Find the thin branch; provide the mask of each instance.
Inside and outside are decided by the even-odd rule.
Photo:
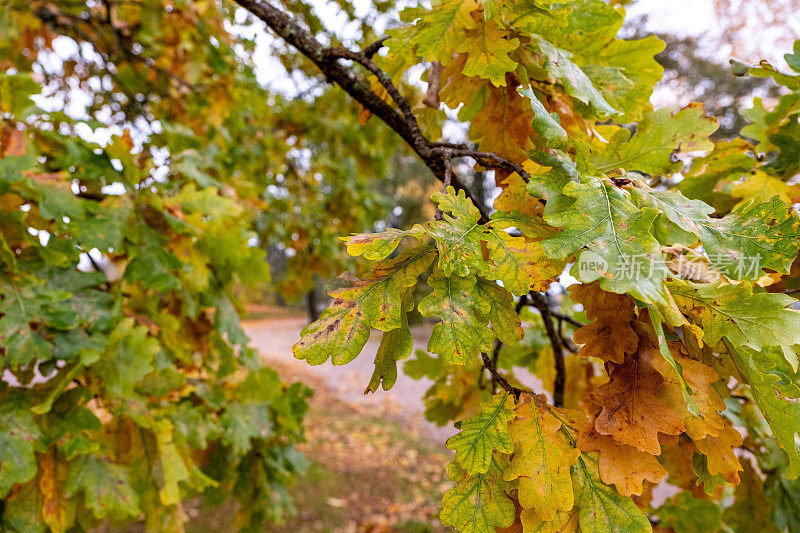
[[[561,339],[563,347],[569,351],[574,354],[578,354],[578,349],[576,345],[569,339],[564,335],[563,328],[564,321],[563,318],[554,314],[558,324],[558,333]]]
[[[509,384],[505,377],[502,376],[497,370],[492,361],[486,353],[482,352],[481,354],[484,366],[489,372],[492,377],[493,382],[500,386],[504,390],[514,395],[515,400],[519,400],[520,395],[524,392],[532,393],[529,391],[515,387]]]
[[[556,318],[560,320],[568,323],[572,325],[577,328],[580,328],[586,325],[568,315],[555,311],[551,310],[551,315]]]
[[[498,365],[499,355],[500,351],[504,344],[498,339],[496,338],[491,359],[492,367],[496,369]],[[519,299],[515,307],[516,314],[519,315],[523,307],[528,304],[527,295],[522,295]],[[494,393],[496,390],[497,381],[492,374],[492,392]]]
[[[476,160],[480,164],[489,168],[503,168],[518,173],[526,183],[530,181],[530,174],[520,165],[498,155],[490,152],[484,152],[471,148],[466,145],[461,145],[449,143],[436,143],[433,147],[433,152],[439,152],[448,153],[453,157],[471,157]]]
[[[445,168],[444,188],[445,192],[451,184],[453,176],[453,172],[451,164],[449,155],[447,155],[444,160]],[[443,213],[440,207],[437,205],[435,213],[435,220],[440,221],[443,219]]]
[[[388,37],[384,37],[372,43],[363,49],[361,53],[366,57],[371,59],[384,45]]]
[[[544,324],[546,332],[548,336],[554,353],[556,376],[554,381],[553,402],[555,407],[559,407],[563,406],[566,377],[563,348],[561,335],[556,330],[553,320],[553,315],[546,296],[538,292],[530,291],[529,295],[533,304],[541,314]]]

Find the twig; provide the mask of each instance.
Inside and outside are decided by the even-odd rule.
[[[558,333],[561,339],[563,347],[569,351],[574,354],[578,354],[578,349],[576,345],[569,340],[563,333],[563,325],[564,321],[561,317],[554,315],[558,323]]]
[[[554,354],[556,375],[554,382],[553,403],[555,407],[559,407],[563,406],[566,377],[562,340],[553,323],[553,316],[547,298],[539,292],[531,291],[529,295],[533,304],[541,314]]]
[[[423,104],[434,109],[439,109],[441,101],[439,96],[440,86],[440,81],[441,63],[438,61],[433,61],[430,66],[428,73],[428,85],[425,98],[423,100]]]
[[[372,43],[363,49],[361,53],[366,57],[371,59],[383,46],[388,37],[384,37]]]
[[[568,315],[555,311],[551,310],[551,315],[556,318],[560,320],[568,323],[572,325],[577,328],[580,328],[586,325]]]
[[[503,389],[513,394],[516,400],[519,400],[520,395],[524,392],[531,392],[526,390],[515,387],[509,384],[507,380],[499,373],[489,357],[484,351],[481,354],[484,366],[489,372],[492,377],[493,382],[500,386]]]
[[[496,338],[492,354],[492,367],[497,368],[499,357],[500,351],[504,344],[498,339]],[[524,306],[527,305],[527,295],[522,295],[519,299],[515,307],[515,311],[518,316]],[[496,390],[497,381],[495,379],[493,374],[492,383],[492,392],[494,393]]]
[[[444,186],[445,192],[451,184],[453,176],[453,171],[451,166],[450,159],[449,155],[446,155],[444,160],[445,168]],[[440,221],[443,219],[443,213],[440,207],[437,205],[435,212],[435,220]]]

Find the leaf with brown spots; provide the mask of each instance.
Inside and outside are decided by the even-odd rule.
[[[624,188],[629,191],[634,202],[641,208],[654,208],[662,213],[655,223],[663,235],[686,234],[681,240],[690,246],[699,240],[712,266],[734,280],[756,280],[762,276],[764,267],[786,274],[798,252],[800,229],[800,218],[778,197],[756,204],[752,201],[744,203],[722,218],[711,218],[714,208],[698,200],[685,198],[679,191],[669,190],[660,191],[650,188],[643,179],[633,178],[630,185]]]
[[[795,372],[798,367],[798,359],[794,346],[800,343],[800,312],[789,307],[798,300],[784,294],[755,293],[752,286],[743,283],[736,285],[698,284],[674,284],[670,289],[680,309],[691,318],[692,322],[702,327],[703,342],[713,347],[724,337],[736,347],[746,347],[758,351],[767,346],[781,346],[785,358]]]
[[[421,225],[416,225],[409,230],[401,230],[393,228],[389,228],[382,232],[354,234],[348,237],[343,237],[348,253],[352,256],[362,256],[366,259],[375,261],[384,259],[393,253],[404,237],[414,237],[420,242],[424,234],[424,230]]]
[[[682,168],[683,162],[672,162],[670,155],[676,150],[687,152],[713,149],[715,144],[707,139],[717,128],[716,119],[706,115],[702,104],[693,103],[674,113],[668,108],[661,108],[646,115],[639,124],[633,137],[630,131],[624,128],[619,128],[606,147],[592,154],[592,163],[601,173],[618,168],[656,175],[678,171]]]
[[[566,512],[572,509],[574,500],[570,478],[570,469],[581,453],[569,444],[562,432],[562,423],[552,414],[536,405],[531,401],[522,401],[515,410],[516,417],[508,424],[515,444],[514,454],[503,478],[508,481],[517,480],[517,484],[520,504],[524,509],[535,509],[538,517],[545,522],[555,519],[558,512]]]
[[[384,331],[390,331],[401,327],[403,310],[401,295],[404,289],[416,284],[418,276],[426,270],[435,258],[435,252],[432,248],[421,246],[404,252],[395,258],[376,264],[369,279],[358,279],[351,275],[342,275],[338,281],[345,286],[330,291],[333,301],[318,320],[302,330],[300,341],[292,347],[295,357],[314,365],[322,364],[330,358],[335,365],[345,365],[359,354],[369,337],[371,327]]]

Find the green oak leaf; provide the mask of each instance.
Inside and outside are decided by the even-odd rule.
[[[486,317],[489,312],[491,303],[475,290],[476,280],[474,276],[446,276],[440,271],[436,270],[428,279],[428,283],[434,290],[419,302],[418,307],[421,314],[426,317],[439,316],[442,320],[433,327],[427,348],[429,352],[442,356],[447,363],[468,364],[474,362],[479,353],[491,350],[493,337],[492,331],[487,327]]]
[[[383,333],[382,339],[376,354],[374,363],[375,367],[369,383],[364,393],[376,392],[379,386],[388,391],[393,387],[397,380],[397,361],[407,358],[413,349],[413,337],[408,325],[407,314],[404,312],[401,317],[401,326],[396,329]],[[414,306],[413,292],[410,288],[405,294],[403,300],[403,311],[410,311]]]
[[[712,501],[694,498],[690,492],[683,491],[665,501],[656,511],[660,522],[664,527],[671,528],[677,533],[706,533],[719,531],[722,527],[722,511],[719,505]]]
[[[104,357],[95,365],[98,371],[103,377],[103,385],[109,393],[119,396],[132,394],[135,385],[151,372],[154,368],[156,356],[160,349],[159,345],[156,339],[148,335],[148,329],[143,326],[136,326],[133,318],[126,318],[120,321],[108,337],[108,355]]]
[[[776,197],[769,201],[757,204],[751,201],[743,204],[715,223],[714,231],[708,230],[707,235],[701,234],[701,240],[713,265],[734,279],[754,280],[761,276],[760,267],[787,273],[798,252],[800,233],[800,218],[783,202]],[[749,268],[753,261],[747,262],[741,267],[741,259],[753,259],[760,268]]]
[[[502,471],[496,460],[492,458],[488,471],[484,473],[471,474],[452,461],[448,467],[448,477],[458,484],[445,494],[442,500],[442,508],[439,516],[443,525],[453,527],[459,532],[474,533],[484,533],[493,532],[496,527],[507,527],[513,523],[515,515],[514,504],[505,492],[506,484],[502,478]]]
[[[635,203],[641,207],[652,207],[659,210],[670,222],[699,239],[712,265],[733,279],[756,280],[762,275],[762,267],[787,273],[798,251],[800,231],[800,220],[778,197],[759,204],[747,202],[721,219],[713,219],[709,216],[715,209],[701,201],[688,199],[675,190],[659,191],[653,190],[640,180],[636,180],[628,189]]]
[[[772,293],[755,293],[749,284],[729,285],[675,283],[670,285],[670,290],[676,302],[683,312],[693,317],[693,321],[702,327],[704,342],[710,346],[714,345],[724,337],[736,347],[747,347],[757,350],[770,346],[782,347],[784,355],[793,368],[797,370],[798,362],[795,345],[800,344],[800,312],[788,308],[797,301],[789,295]]]
[[[394,330],[384,332],[374,360],[375,368],[365,391],[375,393],[380,386],[383,390],[390,390],[397,381],[397,361],[407,358],[413,349],[413,338],[407,324]]]
[[[621,496],[613,486],[602,483],[598,470],[597,460],[593,456],[582,455],[572,469],[572,479],[576,505],[579,511],[579,522],[581,533],[628,533],[651,532],[652,528],[647,516],[636,505],[630,498]]]
[[[605,179],[587,176],[579,183],[570,181],[563,188],[563,195],[574,198],[574,203],[564,205],[559,209],[546,210],[544,217],[549,224],[563,228],[560,234],[543,242],[544,250],[549,257],[564,259],[582,250],[573,269],[574,275],[586,283],[601,278],[601,286],[610,292],[630,293],[640,300],[653,303],[661,303],[665,299],[662,285],[666,275],[661,262],[662,257],[659,244],[650,231],[658,212],[651,208],[639,208],[631,202],[626,192]]]
[[[504,287],[518,295],[524,294],[533,288],[539,290],[545,288],[558,274],[563,266],[553,264],[545,257],[540,243],[513,236],[502,229],[492,226],[493,221],[502,227],[506,222],[503,214],[484,225],[479,223],[480,213],[462,191],[456,192],[454,188],[448,187],[446,194],[435,193],[431,196],[445,214],[442,220],[426,224],[426,229],[436,242],[439,253],[439,266],[446,275],[465,276],[476,273],[486,278],[501,281]]]
[[[64,488],[65,495],[69,498],[75,497],[79,493],[84,493],[84,504],[97,519],[111,518],[120,519],[136,517],[139,513],[139,497],[130,484],[128,472],[128,468],[91,455],[83,455],[70,463]]]
[[[596,115],[603,119],[620,113],[610,105],[588,77],[572,60],[572,54],[555,46],[543,38],[535,38],[538,46],[545,58],[544,68],[554,80],[560,81],[569,95],[592,107]]]
[[[493,454],[495,450],[505,453],[510,453],[514,451],[514,447],[508,427],[508,421],[514,418],[513,401],[506,393],[497,395],[487,402],[482,402],[480,413],[461,422],[461,431],[447,440],[447,448],[455,451],[455,459],[464,471],[471,474],[482,473],[487,473],[493,460]]]
[[[252,448],[251,439],[257,438],[264,439],[272,435],[272,424],[269,412],[265,404],[244,404],[236,402],[230,402],[226,407],[225,411],[220,417],[220,425],[222,429],[222,442],[231,448],[234,455],[241,456]]]
[[[788,479],[796,479],[800,474],[800,448],[798,448],[797,439],[800,432],[800,377],[796,371],[791,369],[776,349],[758,351],[741,346],[734,342],[726,342],[726,345],[733,356],[737,366],[750,384],[752,393],[756,403],[767,421],[778,444],[788,456],[789,465],[784,474]]]
[[[708,469],[708,460],[707,456],[699,452],[695,451],[692,458],[692,470],[697,477],[695,481],[695,485],[703,488],[704,492],[710,496],[716,494],[718,487],[723,486],[727,483],[722,474],[718,473],[711,475]]]
[[[488,318],[491,323],[494,334],[504,345],[513,345],[520,341],[524,335],[519,315],[516,311],[513,296],[506,290],[493,282],[478,277],[475,289],[480,294],[477,298],[489,301],[489,306]]]
[[[417,45],[417,55],[429,60],[437,60],[446,64],[452,59],[452,51],[463,41],[465,29],[475,29],[476,23],[470,14],[479,7],[474,0],[446,0],[430,10],[415,8],[405,9],[401,14],[402,21],[411,22],[417,19],[413,27],[414,33],[410,40],[412,44]]]
[[[58,533],[57,529],[50,527],[44,519],[44,499],[37,479],[23,485],[11,495],[4,500],[3,519],[4,533]]]
[[[569,137],[567,133],[561,126],[557,114],[550,114],[538,98],[530,85],[527,87],[518,87],[517,90],[519,94],[529,99],[534,115],[532,122],[533,129],[545,139],[547,145],[556,146],[562,146],[568,141]]]
[[[519,39],[509,37],[508,33],[503,28],[493,21],[483,19],[478,23],[473,31],[463,37],[455,47],[455,51],[468,54],[463,70],[464,76],[477,76],[488,79],[497,87],[506,86],[506,74],[515,70],[517,62],[513,60],[509,54],[514,52],[519,46]],[[444,62],[450,62],[449,58]]]
[[[31,406],[22,397],[6,396],[0,402],[0,498],[5,498],[14,485],[24,483],[32,479],[37,473],[36,451],[44,451],[40,441],[42,434],[30,411]]]
[[[345,365],[359,354],[369,337],[370,326],[385,332],[401,327],[403,313],[401,302],[401,293],[416,283],[418,276],[426,270],[436,257],[435,250],[425,245],[406,251],[395,257],[376,264],[369,279],[357,279],[351,274],[340,275],[339,282],[345,286],[330,291],[333,301],[317,321],[303,329],[300,341],[292,347],[296,358],[305,360],[312,365],[320,365],[330,358],[335,365]]]
[[[632,136],[629,130],[621,128],[615,133],[608,145],[592,154],[592,163],[598,171],[603,172],[619,168],[654,175],[668,174],[680,170],[683,163],[670,161],[670,156],[675,151],[687,152],[712,150],[715,144],[707,139],[717,128],[716,119],[706,115],[703,106],[695,103],[687,106],[673,114],[668,108],[663,108],[647,114],[637,125],[636,133]]]

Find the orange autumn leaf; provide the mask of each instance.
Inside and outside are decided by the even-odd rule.
[[[577,444],[582,452],[599,452],[599,471],[602,481],[607,484],[614,484],[622,496],[642,495],[644,481],[659,483],[667,474],[666,470],[660,464],[653,454],[641,451],[633,447],[615,442],[612,437],[599,434],[594,430],[594,421],[583,428],[579,434]]]
[[[695,441],[698,451],[707,456],[707,466],[709,474],[713,475],[720,474],[728,482],[732,484],[738,484],[740,479],[738,473],[744,469],[733,451],[744,443],[740,433],[730,425],[726,425],[717,437],[709,436]]]
[[[712,368],[702,363],[680,354],[680,343],[669,343],[670,349],[676,362],[681,366],[683,377],[692,390],[692,399],[697,407],[700,416],[692,416],[686,408],[677,376],[668,362],[663,358],[653,358],[653,365],[665,379],[663,389],[670,389],[670,394],[674,400],[673,407],[683,414],[687,434],[695,441],[702,439],[708,435],[718,436],[725,427],[725,422],[720,413],[726,407],[724,402],[712,386],[719,378],[717,372]]]
[[[638,337],[631,324],[635,317],[635,306],[632,298],[626,295],[611,293],[602,290],[598,282],[585,285],[581,285],[570,288],[574,300],[583,305],[589,319],[593,322],[577,330],[574,335],[574,342],[584,345],[579,349],[579,354],[584,357],[594,357],[619,364],[624,362],[626,354],[635,353],[638,343]]]
[[[470,130],[470,139],[478,143],[481,150],[491,152],[521,164],[525,157],[522,148],[526,146],[530,137],[534,132],[531,123],[533,117],[529,106],[517,92],[518,83],[509,74],[506,87],[488,86],[489,97],[486,104],[473,118]]]
[[[662,357],[656,348],[652,344],[643,330],[639,340],[637,353],[626,358],[622,365],[607,363],[610,381],[599,388],[598,392],[592,396],[592,400],[601,408],[594,426],[600,434],[612,436],[617,443],[631,446],[639,450],[653,454],[660,454],[659,434],[676,435],[686,430],[683,417],[671,407],[669,403],[659,396],[658,390],[664,381],[662,375],[653,367],[653,359]]]

